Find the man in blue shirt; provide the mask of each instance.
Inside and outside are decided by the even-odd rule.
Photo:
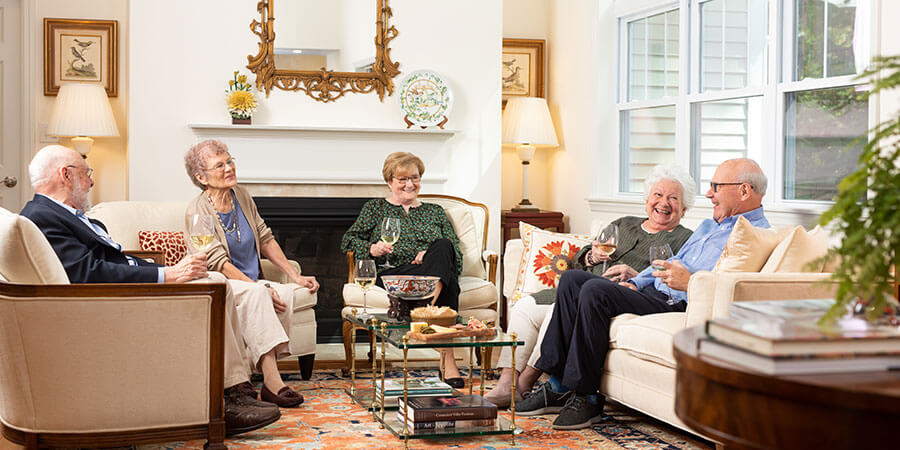
[[[541,346],[541,357],[536,364],[537,368],[552,375],[549,380],[516,404],[516,413],[527,416],[558,412],[553,429],[577,429],[589,427],[602,417],[604,398],[599,394],[605,362],[609,347],[609,329],[612,318],[623,313],[642,315],[667,312],[682,312],[686,310],[686,291],[689,278],[696,271],[713,269],[739,216],[744,216],[753,226],[767,228],[769,224],[763,213],[761,202],[767,186],[767,179],[757,164],[751,159],[733,159],[724,162],[716,169],[706,195],[713,204],[713,218],[703,221],[675,256],[666,261],[654,261],[666,270],[655,270],[652,265],[626,282],[616,283],[584,271],[566,271],[561,277],[554,311]]]

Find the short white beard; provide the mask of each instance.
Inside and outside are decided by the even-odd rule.
[[[83,211],[88,211],[91,207],[91,201],[89,197],[89,193],[90,187],[86,187],[80,178],[73,178],[73,190],[71,194],[72,199],[71,199],[76,209],[79,209]]]

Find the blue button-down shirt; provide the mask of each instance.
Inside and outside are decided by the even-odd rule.
[[[722,253],[734,226],[740,216],[744,216],[754,227],[769,228],[770,224],[764,216],[763,207],[759,208],[744,213],[724,218],[718,223],[712,219],[705,219],[680,249],[678,253],[667,261],[678,261],[691,273],[704,270],[712,270],[715,266]],[[657,277],[651,275],[655,270],[650,266],[629,281],[637,286],[639,290],[653,284],[656,289],[663,293],[667,293],[671,298],[677,301],[687,301],[687,292],[670,288]]]

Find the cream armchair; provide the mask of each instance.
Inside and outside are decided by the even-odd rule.
[[[183,231],[185,227],[185,218],[186,202],[115,201],[99,203],[88,212],[88,216],[100,220],[108,229],[110,236],[128,250],[139,250],[138,231],[144,230],[165,231]],[[305,379],[310,379],[315,359],[317,326],[314,309],[317,303],[317,293],[310,293],[308,289],[295,285],[294,294],[292,323],[289,332],[291,355],[298,357],[301,375]],[[269,260],[262,259],[261,264],[262,272],[270,276],[269,280],[290,285],[290,282]],[[300,266],[292,261],[292,265],[299,270]]]
[[[0,400],[0,416],[4,438],[30,448],[120,446],[203,438],[211,448],[224,448],[223,351],[225,285],[201,283],[176,285],[136,284],[70,284],[62,265],[39,229],[30,220],[0,208]]]
[[[832,297],[836,289],[836,284],[825,282],[830,273],[716,273],[703,271],[692,274],[688,287],[688,302],[686,311],[642,316],[627,314],[617,316],[611,323],[611,347],[607,357],[602,389],[607,398],[693,433],[675,414],[675,361],[672,350],[672,338],[678,330],[702,324],[709,318],[726,316],[730,302],[762,300],[781,300]],[[514,289],[523,250],[521,238],[507,241],[504,257],[504,295],[510,299]]]
[[[498,290],[496,284],[496,276],[498,257],[496,253],[486,249],[489,220],[489,212],[486,205],[447,195],[423,194],[418,197],[421,201],[440,205],[444,209],[460,240],[460,248],[463,254],[463,266],[460,278],[459,314],[465,318],[474,317],[485,322],[496,322],[498,318]],[[354,259],[353,253],[348,253],[348,280],[343,289],[344,306],[342,316],[350,314],[353,308],[363,308],[363,292],[353,281]],[[385,290],[376,286],[371,288],[366,295],[367,306],[372,313],[385,313],[390,304]],[[346,363],[345,372],[350,368],[350,334],[354,329],[350,322],[343,321],[343,341],[345,349]]]

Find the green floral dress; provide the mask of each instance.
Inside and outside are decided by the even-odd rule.
[[[388,255],[392,265],[409,264],[420,251],[427,250],[430,244],[438,239],[445,238],[451,242],[456,256],[456,274],[460,274],[462,257],[457,236],[442,207],[437,205],[423,202],[419,206],[410,208],[408,213],[400,206],[389,203],[386,199],[378,198],[365,203],[356,222],[351,226],[342,238],[341,251],[352,251],[357,259],[373,258],[369,251],[370,246],[381,239],[380,228],[382,219],[386,217],[400,218],[401,222],[401,232],[399,240],[393,245],[394,253],[375,258],[377,264],[384,264]]]

